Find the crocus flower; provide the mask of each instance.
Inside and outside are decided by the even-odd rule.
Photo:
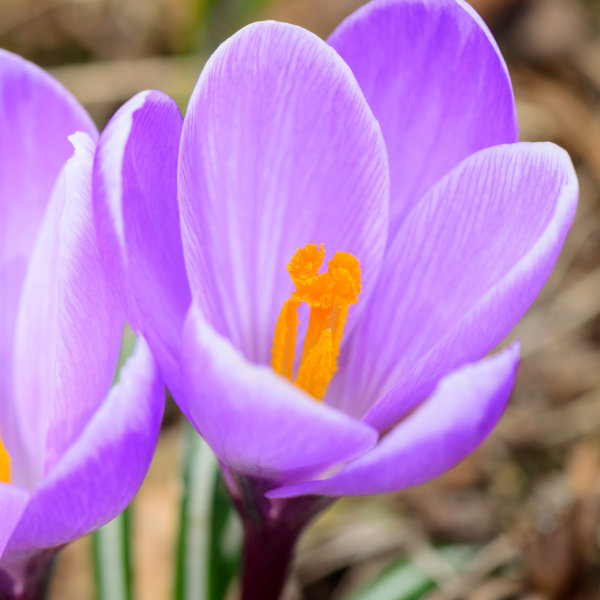
[[[149,350],[142,341],[123,371],[120,382],[110,391],[119,351],[124,315],[105,277],[94,228],[92,207],[91,176],[97,132],[88,115],[56,81],[32,64],[5,51],[0,51],[0,207],[1,213],[0,316],[0,598],[37,600],[43,596],[51,561],[59,547],[99,527],[117,515],[130,501],[147,471],[159,431],[164,400],[160,378]]]
[[[530,306],[552,269],[574,215],[578,187],[571,162],[565,151],[549,143],[519,143],[515,107],[507,68],[488,29],[465,1],[375,0],[341,24],[327,43],[299,27],[271,22],[251,24],[221,45],[203,68],[183,121],[174,102],[158,91],[141,93],[121,108],[100,138],[95,170],[95,209],[99,231],[133,326],[147,338],[179,406],[218,456],[231,492],[244,519],[246,552],[244,598],[276,598],[296,535],[328,498],[395,491],[425,482],[452,467],[482,442],[502,414],[513,385],[518,361],[518,344],[485,359]]]

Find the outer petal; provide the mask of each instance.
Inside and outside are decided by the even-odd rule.
[[[95,137],[95,127],[84,110],[62,86],[41,69],[22,58],[0,49],[0,426],[6,443],[13,448],[17,442],[12,433],[17,431],[9,400],[12,386],[12,347],[18,302],[29,256],[55,181],[64,163],[73,151],[67,137],[76,131],[84,131]]]
[[[365,418],[383,432],[431,393],[440,377],[464,363],[476,361],[490,351],[503,339],[532,303],[553,267],[573,218],[577,199],[577,180],[569,157],[563,150],[551,144],[516,144],[484,150],[466,160],[433,188],[405,221],[391,245],[377,287],[339,365],[345,376],[336,383],[337,401],[351,413],[363,415],[373,402],[392,389],[390,393],[371,408]]]
[[[519,357],[518,343],[507,350],[478,364],[465,366],[442,379],[432,397],[383,438],[375,448],[347,465],[329,479],[304,483],[275,490],[266,495],[273,497],[285,497],[309,494],[319,494],[332,496],[361,495],[390,492],[421,484],[440,475],[470,454],[489,434],[502,414],[513,388]]]
[[[357,456],[374,445],[378,436],[372,428],[316,401],[266,367],[250,364],[233,348],[229,341],[215,333],[204,321],[198,306],[194,303],[188,315],[184,329],[182,348],[182,375],[191,421],[221,460],[235,471],[248,475],[276,481],[287,481],[309,474],[313,474],[341,461]]]
[[[26,506],[29,499],[29,493],[23,489],[14,485],[0,483],[0,514],[3,518],[0,522],[0,559],[2,556],[5,548]]]
[[[485,24],[469,5],[461,0],[375,0],[368,3],[340,25],[328,41],[351,67],[383,131],[389,154],[391,179],[390,219],[393,230],[428,188],[462,160],[477,150],[493,145],[517,141],[518,133],[515,105],[507,69],[497,46]]]
[[[256,362],[268,362],[274,327],[278,313],[293,288],[286,267],[298,247],[311,243],[324,243],[329,258],[337,249],[353,253],[361,262],[364,291],[372,289],[385,244],[387,228],[388,174],[385,149],[381,133],[348,67],[330,47],[308,31],[289,25],[270,22],[247,26],[223,44],[209,60],[197,84],[185,117],[180,155],[179,188],[184,252],[193,295],[201,301],[204,313],[219,332],[230,338],[246,357]]]
[[[149,350],[141,339],[136,352],[124,368],[119,382],[93,417],[83,432],[36,488],[24,514],[8,545],[6,552],[21,552],[64,544],[101,526],[121,512],[131,500],[139,487],[148,469],[159,433],[164,405],[164,387]]]
[[[182,117],[174,101],[159,91],[141,92],[124,105],[111,120],[101,135],[94,165],[94,209],[101,245],[113,284],[119,290],[127,308],[127,319],[135,330],[143,332],[156,355],[167,377],[169,387],[176,388],[179,380],[177,362],[180,333],[190,299],[181,245],[176,183],[177,159],[182,123]]]
[[[29,460],[23,464],[24,455],[12,455],[16,462],[14,470],[24,487],[31,487],[80,433],[92,414],[107,395],[111,384],[119,350],[123,324],[122,311],[108,288],[97,244],[92,212],[91,183],[92,164],[95,144],[85,133],[72,136],[75,154],[67,163],[55,187],[48,211],[33,252],[24,286],[16,330],[14,401],[18,411],[21,436],[29,453]]]
[[[55,181],[64,163],[73,152],[67,137],[77,131],[83,131],[95,137],[96,130],[88,115],[72,96],[55,80],[41,69],[29,62],[4,50],[0,50],[0,202],[2,218],[2,242],[0,258],[2,262],[12,257],[29,254]]]

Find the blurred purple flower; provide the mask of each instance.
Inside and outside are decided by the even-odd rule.
[[[0,290],[0,598],[39,598],[50,562],[57,548],[103,525],[123,510],[136,492],[148,468],[159,430],[164,402],[160,376],[143,341],[123,371],[120,383],[110,390],[122,337],[123,313],[107,283],[96,239],[92,209],[91,178],[97,131],[87,114],[57,82],[31,63],[0,50]]]
[[[105,258],[120,285],[131,324],[148,339],[179,406],[217,454],[242,514],[250,504],[262,520],[246,518],[247,568],[265,583],[260,568],[283,557],[282,530],[291,541],[319,501],[312,499],[280,500],[305,495],[322,497],[389,492],[425,482],[455,465],[486,437],[503,412],[514,381],[518,360],[518,345],[477,363],[501,341],[531,304],[552,269],[574,215],[578,186],[569,156],[555,145],[519,143],[513,94],[506,66],[488,29],[465,1],[379,0],[366,5],[339,26],[327,44],[302,28],[271,22],[250,25],[225,42],[208,61],[195,88],[183,122],[175,103],[157,90],[140,94],[122,107],[101,136],[94,174],[96,222],[109,252]],[[358,258],[363,291],[349,311],[336,372],[321,403],[310,396],[336,368],[335,338],[342,330],[347,303],[334,301],[327,315],[319,317],[319,301],[309,298],[317,327],[307,335],[317,353],[294,363],[313,383],[293,386],[289,380],[297,304],[304,292],[297,292],[285,268],[297,249],[321,242],[330,257],[340,250]],[[306,328],[307,312],[302,305],[298,352]],[[306,260],[304,277],[316,277],[315,264]],[[274,550],[248,550],[270,539]],[[273,591],[254,589],[256,597],[268,597]]]

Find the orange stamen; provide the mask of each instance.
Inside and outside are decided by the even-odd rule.
[[[318,249],[316,244],[307,244],[304,248],[298,249],[288,265],[287,269],[295,286],[299,289],[311,286],[315,278],[317,278],[319,270],[322,264],[325,252],[322,244]]]
[[[2,442],[1,436],[0,439],[0,482],[5,483],[10,483],[11,475],[11,471],[10,464],[11,462],[10,457]]]
[[[339,354],[340,347],[348,313],[348,306],[344,306],[342,307],[336,307],[333,312],[332,317],[333,339],[333,351],[336,358]]]
[[[296,338],[298,322],[298,307],[300,303],[295,298],[290,298],[284,304],[277,321],[276,325],[273,345],[272,350],[272,366],[276,372],[290,379],[293,377],[293,363],[295,351]]]
[[[325,252],[322,245],[309,244],[303,248],[298,249],[288,265],[288,271],[296,288],[291,297],[285,302],[276,324],[272,352],[272,366],[276,372],[292,380],[298,320],[298,307],[301,302],[307,303],[311,308],[309,321],[295,383],[317,399],[322,399],[336,370],[341,341],[350,305],[356,303],[361,289],[361,274],[358,260],[351,254],[338,251],[328,263],[328,272],[319,274]]]
[[[308,355],[313,347],[317,344],[324,329],[329,328],[329,322],[332,310],[328,307],[324,308],[315,303],[313,304],[307,301],[307,302],[311,308],[308,326],[304,342],[301,358],[301,362],[307,359]]]
[[[325,395],[330,380],[334,362],[333,351],[333,341],[331,329],[325,329],[321,334],[318,341],[309,352],[307,358],[301,362],[295,383],[301,388],[320,401]]]

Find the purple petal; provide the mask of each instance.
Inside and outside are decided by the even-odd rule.
[[[391,176],[390,221],[394,230],[427,189],[453,167],[473,152],[493,145],[517,141],[518,132],[515,108],[511,85],[505,63],[491,34],[481,19],[466,2],[453,0],[377,0],[368,3],[340,25],[328,41],[352,69],[382,129],[388,150]]]
[[[519,359],[518,343],[501,353],[477,364],[464,366],[441,380],[433,396],[383,438],[376,447],[342,468],[340,472],[328,479],[304,483],[275,490],[266,494],[271,497],[286,497],[309,494],[319,494],[331,496],[360,495],[390,492],[421,484],[442,474],[470,454],[489,434],[503,413],[513,387]]]
[[[67,450],[34,491],[26,510],[9,543],[6,552],[23,552],[67,543],[98,528],[119,514],[131,500],[142,482],[149,466],[158,437],[164,405],[164,387],[149,350],[141,339],[136,352],[123,369],[120,381],[94,415],[80,436]]]
[[[111,120],[101,135],[94,165],[94,210],[105,261],[115,286],[120,292],[126,307],[127,319],[134,329],[143,333],[156,355],[167,378],[169,387],[176,388],[179,380],[177,361],[180,334],[190,298],[181,245],[176,183],[177,159],[182,122],[182,117],[174,101],[159,91],[141,92],[124,105]]]
[[[88,115],[72,96],[55,80],[41,69],[29,62],[4,50],[0,50],[0,108],[3,126],[0,130],[0,197],[3,227],[2,234],[3,243],[0,257],[2,261],[15,256],[27,256],[30,252],[54,183],[63,164],[73,152],[67,137],[77,131],[86,132],[93,137],[97,136],[96,130]]]
[[[363,415],[374,401],[389,393],[370,408],[365,420],[381,431],[388,429],[432,391],[440,377],[464,363],[478,360],[494,348],[508,333],[532,303],[553,267],[573,218],[577,199],[577,180],[569,157],[563,150],[551,144],[527,144],[523,143],[485,149],[467,159],[434,187],[411,213],[392,242],[376,289],[339,365],[346,377],[337,382],[338,403],[354,415]]]
[[[268,362],[276,318],[293,288],[286,267],[297,249],[309,243],[324,244],[328,259],[339,249],[353,254],[360,260],[365,294],[372,288],[386,242],[388,187],[387,159],[381,133],[348,67],[328,45],[302,28],[267,21],[246,27],[220,46],[202,72],[184,120],[180,158],[179,187],[184,252],[193,295],[201,302],[204,313],[215,329],[232,340],[246,358],[262,363]]]
[[[13,337],[19,298],[30,254],[57,176],[64,163],[73,151],[67,137],[78,130],[96,136],[95,128],[86,112],[62,86],[41,69],[20,57],[0,49],[0,169],[0,419],[5,442],[11,449],[17,446],[15,416],[11,412],[12,369]]]
[[[108,288],[97,244],[92,211],[91,186],[92,165],[95,143],[85,134],[79,133],[72,136],[75,153],[67,162],[56,185],[30,261],[20,304],[15,336],[15,366],[13,402],[17,407],[21,436],[29,453],[29,461],[25,456],[13,455],[18,482],[30,488],[77,437],[110,388],[119,351],[123,322],[121,310]]]
[[[0,515],[2,515],[0,522],[0,559],[2,556],[5,548],[17,524],[21,517],[29,499],[29,493],[25,490],[15,485],[0,483]]]
[[[224,338],[218,335],[203,319],[200,309],[194,301],[184,327],[182,347],[182,375],[191,421],[221,460],[233,470],[248,475],[276,481],[286,481],[317,472],[339,462],[359,455],[373,446],[377,438],[376,432],[370,427],[316,401],[268,367],[251,364]]]
[[[27,262],[26,257],[20,257],[0,265],[0,430],[3,441],[11,453],[20,453],[19,429],[16,420],[15,407],[12,402],[13,352],[15,321]],[[2,226],[2,220],[0,216],[0,229]],[[4,243],[0,239],[0,244]]]

